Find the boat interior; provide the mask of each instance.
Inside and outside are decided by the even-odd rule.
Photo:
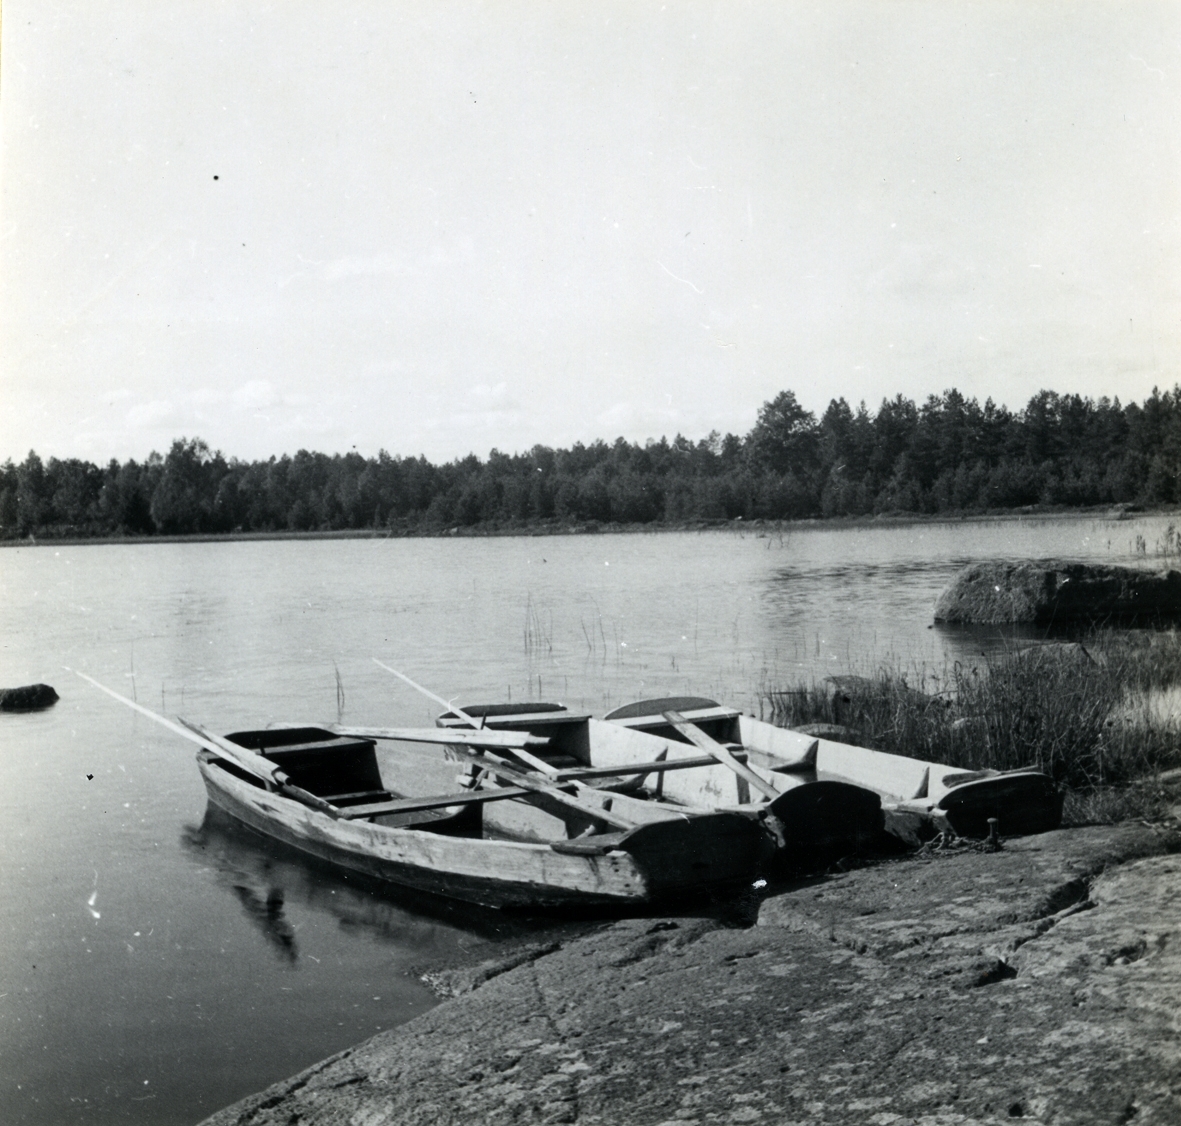
[[[281,727],[227,734],[228,741],[260,754],[280,768],[292,784],[335,806],[346,819],[365,819],[396,828],[416,828],[458,835],[480,835],[479,806],[450,807],[435,799],[403,794],[386,786],[378,762],[374,739],[341,735],[317,727]],[[257,784],[258,780],[222,758],[219,765],[238,776]]]
[[[518,703],[476,704],[460,708],[462,716],[453,711],[443,713],[435,719],[437,727],[472,730],[473,726],[466,717],[479,722],[476,729],[509,730],[531,734],[549,739],[549,744],[531,752],[556,770],[592,765],[587,721],[592,718],[590,713],[571,711],[559,703],[524,702]]]

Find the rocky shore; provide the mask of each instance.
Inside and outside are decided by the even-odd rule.
[[[1181,827],[1174,821],[1065,830],[1006,841],[998,853],[967,847],[927,851],[797,883],[763,900],[754,925],[677,915],[617,921],[573,939],[521,948],[497,962],[435,975],[436,987],[454,995],[435,1009],[217,1113],[204,1126],[569,1123],[648,1126],[759,1122],[891,1126],[996,1123],[1022,1119],[1059,1124],[1171,1124],[1181,1121]]]

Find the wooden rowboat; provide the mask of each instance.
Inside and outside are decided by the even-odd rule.
[[[740,814],[684,811],[634,797],[596,793],[584,801],[584,788],[577,781],[540,780],[507,757],[544,748],[544,740],[519,732],[446,732],[435,729],[366,729],[361,733],[315,726],[269,728],[220,736],[181,719],[170,720],[78,673],[101,690],[201,747],[197,762],[210,802],[245,825],[341,868],[433,894],[500,908],[624,908],[746,888],[757,876],[765,838],[757,820]],[[401,757],[391,756],[397,777],[382,778],[374,738],[392,739],[437,766],[445,763],[437,745],[463,750],[479,769],[502,780],[498,788],[437,792],[431,771],[397,770]],[[498,805],[536,804],[571,812],[568,828],[543,842],[497,838],[484,823],[483,809]]]
[[[728,748],[700,732],[691,732],[695,747],[661,715],[657,728],[602,721],[555,703],[474,705],[447,711],[435,719],[438,727],[471,736],[472,730],[522,732],[546,741],[543,749],[530,753],[535,766],[559,780],[580,779],[585,800],[631,801],[628,809],[709,811],[744,814],[762,821],[768,830],[768,849],[792,860],[850,854],[867,846],[880,835],[882,820],[880,796],[866,787],[844,780],[807,778],[796,772],[754,771],[747,748]],[[570,821],[571,812],[535,804],[487,806],[484,817],[502,832],[525,838],[544,837]],[[504,784],[503,780],[483,779],[473,785]]]
[[[695,891],[713,891],[750,883],[755,878],[760,840],[758,825],[739,815],[646,817],[623,830],[588,813],[574,831],[536,842],[490,838],[481,815],[490,804],[529,807],[533,802],[560,804],[551,792],[509,785],[496,790],[410,796],[395,778],[387,785],[380,776],[373,741],[313,727],[232,733],[227,739],[276,763],[296,785],[323,799],[331,808],[320,811],[242,776],[232,763],[208,750],[198,754],[199,764],[210,800],[228,813],[261,832],[348,869],[419,890],[497,907],[542,908],[644,904]],[[499,767],[511,777],[512,767]]]
[[[1021,835],[1055,829],[1061,821],[1062,798],[1049,776],[1035,769],[970,771],[806,735],[777,727],[698,696],[642,701],[614,710],[605,720],[632,730],[684,741],[681,754],[690,755],[694,731],[747,754],[747,764],[778,788],[788,780],[826,779],[849,782],[873,792],[881,798],[886,830],[912,843],[947,828],[964,837],[988,836],[990,818],[995,818],[1000,834]],[[718,774],[717,783],[733,787],[733,781]],[[688,779],[677,776],[675,786],[686,787]],[[691,731],[669,717],[683,721]]]

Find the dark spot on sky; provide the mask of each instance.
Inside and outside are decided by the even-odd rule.
[[[88,780],[92,780],[94,776],[93,775],[88,773],[86,776]]]
[[[214,182],[219,180],[219,176],[215,174],[213,177]]]

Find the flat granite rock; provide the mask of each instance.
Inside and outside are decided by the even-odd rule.
[[[951,624],[1002,624],[1006,623],[1065,624],[1073,622],[1146,623],[1174,620],[1181,616],[1181,571],[1156,572],[1124,567],[1052,562],[988,562],[972,564],[960,571],[935,602],[934,621]]]
[[[722,1123],[900,1126],[971,1126],[1024,1119],[1066,1126],[1101,1123],[1170,1126],[1181,1121],[1181,838],[1177,827],[1140,825],[1059,831],[1010,841],[995,854],[969,849],[931,852],[796,884],[764,902],[757,926],[736,930],[709,918],[628,919],[471,977],[475,987],[412,1020],[214,1115],[205,1126],[356,1126],[581,1123],[608,1126],[686,1126]]]

